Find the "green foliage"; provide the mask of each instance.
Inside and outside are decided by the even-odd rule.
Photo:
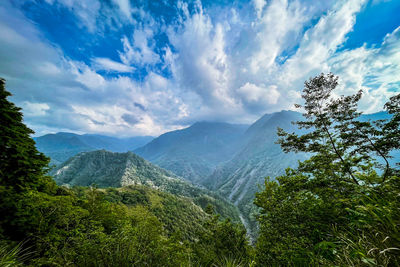
[[[13,240],[19,240],[25,236],[24,232],[25,230],[23,225],[19,229],[13,224],[18,215],[18,206],[23,195],[32,190],[43,192],[50,192],[54,190],[55,185],[51,178],[45,175],[48,169],[47,165],[49,161],[42,153],[38,152],[33,141],[29,136],[34,132],[22,122],[23,116],[19,108],[7,100],[11,94],[5,90],[5,81],[0,78],[0,179],[0,234],[7,233]]]
[[[259,217],[260,229],[260,236],[257,242],[256,257],[258,265],[293,265],[298,266],[321,265],[356,266],[397,266],[400,255],[400,242],[398,229],[400,221],[399,204],[400,187],[399,178],[393,175],[398,171],[390,165],[380,166],[376,161],[376,157],[382,157],[387,164],[391,151],[398,148],[398,143],[387,143],[386,139],[397,140],[400,131],[398,122],[399,96],[392,97],[385,106],[393,115],[390,120],[362,123],[358,120],[357,103],[361,97],[361,92],[351,96],[332,98],[331,94],[337,85],[337,77],[331,74],[322,74],[306,82],[303,97],[305,101],[305,121],[296,122],[299,128],[304,129],[303,136],[278,130],[279,143],[285,151],[308,152],[312,154],[308,160],[301,162],[296,170],[288,169],[285,175],[276,178],[278,182],[266,179],[264,190],[256,195],[255,204],[262,210]],[[375,170],[380,167],[384,170],[380,176]]]
[[[205,231],[200,234],[198,240],[193,247],[193,251],[195,256],[197,266],[226,266],[221,263],[225,263],[229,266],[244,266],[248,264],[251,258],[252,250],[248,243],[248,240],[246,236],[246,231],[242,225],[234,224],[228,219],[220,221],[218,215],[214,215],[205,222],[204,227]],[[211,208],[207,208],[208,212],[212,212]]]
[[[49,161],[43,154],[37,151],[34,141],[30,138],[30,134],[34,134],[32,130],[25,126],[23,122],[23,116],[19,108],[7,100],[11,94],[5,90],[5,81],[0,78],[0,149],[0,186],[7,189],[11,187],[17,192],[27,189],[37,189],[42,190],[47,186],[48,180],[44,175],[47,171],[47,165]]]
[[[349,210],[349,212],[353,218],[349,229],[342,232],[334,231],[339,241],[340,249],[336,263],[341,265],[364,266],[400,266],[400,209],[399,205],[400,201],[400,177],[392,176],[382,186],[370,188],[360,197],[360,204]],[[350,229],[356,229],[356,231],[350,231]]]
[[[240,221],[237,208],[217,194],[202,188],[193,185],[185,181],[171,173],[154,165],[131,152],[125,153],[115,153],[101,150],[82,153],[70,159],[52,171],[54,178],[58,184],[62,185],[66,184],[72,186],[90,186],[94,184],[102,188],[113,187],[121,187],[126,185],[137,184],[155,188],[161,191],[171,193],[175,195],[189,198],[197,205],[204,209],[208,204],[212,204],[223,218],[232,218],[236,223]],[[126,197],[121,193],[121,197]],[[130,197],[133,194],[129,193]]]
[[[26,197],[26,207],[24,221],[31,220],[30,224],[35,226],[30,234],[31,242],[36,252],[35,257],[28,262],[34,265],[119,266],[189,266],[190,264],[205,263],[210,266],[218,261],[220,255],[227,255],[240,259],[248,257],[248,247],[244,229],[228,221],[222,222],[218,218],[206,214],[198,207],[184,199],[143,186],[136,186],[127,188],[115,189],[75,188],[71,189],[61,188],[56,196],[51,196],[40,193],[33,193]],[[122,204],[124,199],[128,201],[128,205]],[[201,247],[204,253],[197,253]],[[132,199],[139,199],[133,204]],[[127,197],[131,192],[133,197]]]
[[[22,243],[13,246],[11,246],[4,244],[0,244],[0,267],[14,267],[23,266],[22,262],[28,259],[29,259],[30,254],[27,250],[23,248]]]

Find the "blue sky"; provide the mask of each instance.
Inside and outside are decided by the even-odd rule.
[[[336,94],[351,94],[362,88],[365,93],[359,107],[367,113],[379,111],[390,96],[400,91],[400,5],[400,1],[371,0],[321,1],[304,0],[196,1],[64,0],[2,0],[0,4],[0,76],[7,79],[7,87],[13,94],[12,100],[23,109],[25,121],[39,135],[51,132],[66,131],[81,133],[99,133],[118,136],[157,135],[167,131],[181,128],[201,120],[251,123],[263,114],[293,108],[293,104],[301,101],[300,94],[305,80],[319,73],[330,71],[340,76],[340,85]]]

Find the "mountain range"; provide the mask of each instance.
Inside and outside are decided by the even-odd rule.
[[[91,151],[95,147],[99,147],[109,150],[132,150],[136,153],[112,154],[106,152],[82,153],[56,168],[58,174],[53,172],[57,181],[63,183],[86,185],[93,183],[103,186],[109,186],[118,187],[130,184],[145,184],[171,192],[171,184],[177,185],[181,183],[180,177],[217,193],[238,207],[242,216],[242,220],[252,232],[256,232],[254,197],[267,176],[274,178],[283,174],[287,167],[296,167],[298,161],[306,158],[306,154],[284,153],[276,142],[277,138],[277,126],[287,131],[299,133],[298,129],[292,122],[304,119],[300,113],[291,111],[282,111],[263,116],[250,126],[216,122],[198,122],[185,129],[168,132],[156,138],[147,137],[126,139],[125,148],[122,141],[117,145],[109,140],[116,140],[110,137],[101,137],[93,135],[85,135],[79,136],[72,134],[62,133],[40,137],[36,139],[39,150],[44,152],[55,160],[61,160],[82,151]],[[384,112],[363,115],[360,120],[373,120],[390,118],[388,114]],[[152,172],[143,172],[135,169],[134,165],[151,166],[138,158],[136,154],[161,168],[151,165]],[[396,160],[400,157],[400,153],[393,153]],[[96,155],[96,160],[89,160],[90,155]],[[143,146],[138,147],[141,141]],[[181,193],[186,190],[179,189]],[[146,140],[150,141],[144,144]]]
[[[144,145],[154,138],[150,136],[141,136],[125,138],[119,138],[94,134],[88,134],[80,135],[72,133],[62,132],[54,134],[47,134],[43,136],[32,138],[35,140],[38,150],[42,152],[51,158],[51,163],[57,165],[62,163],[80,152],[98,150],[103,149],[114,152],[126,152],[137,148]]]

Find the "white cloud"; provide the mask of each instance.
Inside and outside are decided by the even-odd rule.
[[[97,0],[84,0],[86,1],[78,0],[53,0],[51,1],[46,1],[47,3],[52,4],[58,4],[69,9],[72,12],[78,17],[80,21],[82,26],[86,27],[90,32],[94,32],[97,27],[97,19],[100,11],[101,3]]]
[[[347,34],[353,30],[357,15],[365,4],[365,0],[338,1],[324,9],[322,5],[315,8],[308,8],[297,1],[273,0],[266,4],[254,2],[256,18],[249,22],[241,20],[240,10],[234,13],[240,15],[229,20],[228,16],[220,15],[225,21],[210,17],[200,4],[196,12],[190,15],[185,4],[180,5],[182,13],[178,27],[170,27],[168,34],[174,53],[167,47],[164,58],[173,73],[173,82],[184,92],[193,92],[201,98],[201,107],[189,107],[188,117],[209,117],[231,119],[235,117],[237,121],[247,121],[266,112],[271,112],[283,109],[293,109],[293,103],[301,101],[300,96],[304,81],[310,77],[319,73],[332,71],[340,75],[348,93],[354,92],[352,88],[364,87],[367,91],[360,107],[369,112],[381,110],[385,99],[393,94],[393,87],[398,88],[399,65],[398,40],[394,33],[387,36],[380,49],[362,47],[348,51],[337,52],[339,48],[345,43]],[[316,16],[320,16],[315,25],[311,22]]]
[[[205,105],[224,107],[228,107],[238,105],[229,93],[229,64],[225,49],[225,32],[222,24],[213,25],[209,16],[200,8],[199,12],[188,18],[188,8],[184,5],[181,10],[185,15],[180,19],[184,20],[183,24],[176,29],[172,28],[169,29],[168,36],[171,43],[178,52],[172,57],[170,56],[174,77],[179,86],[183,90],[193,90],[199,95]]]
[[[338,53],[331,57],[328,61],[332,71],[340,76],[341,80],[341,89],[338,93],[344,94],[355,93],[358,89],[363,89],[365,93],[361,101],[361,108],[367,112],[374,112],[382,109],[384,103],[392,96],[396,93],[400,92],[400,27],[388,34],[378,48],[367,48],[364,46],[356,49],[343,51]]]
[[[24,114],[30,116],[42,116],[46,115],[46,111],[50,109],[49,105],[46,103],[33,103],[26,101],[24,101],[22,105]]]
[[[69,61],[69,67],[68,71],[72,74],[74,75],[74,80],[86,86],[89,89],[96,91],[97,91],[105,86],[106,82],[106,81],[103,76],[97,73],[88,66],[86,64],[79,62]]]
[[[243,99],[248,102],[259,102],[260,99],[262,99],[264,103],[271,104],[275,104],[277,103],[280,96],[280,94],[276,86],[273,85],[268,88],[265,87],[265,85],[258,86],[254,84],[250,83],[246,83],[246,84],[239,88],[238,91],[242,96]]]
[[[121,12],[130,20],[131,20],[131,9],[130,0],[113,0],[118,6]]]
[[[142,66],[149,64],[155,64],[159,62],[160,58],[158,54],[153,51],[155,44],[152,40],[153,36],[153,31],[149,28],[145,28],[143,29],[136,29],[133,34],[132,43],[125,35],[122,39],[123,47],[123,52],[119,52],[120,58],[123,63],[127,65],[131,65]]]
[[[6,78],[7,87],[13,94],[12,100],[18,105],[23,107],[25,121],[32,127],[40,133],[59,130],[77,132],[92,132],[125,135],[156,135],[168,130],[177,129],[183,127],[170,120],[170,118],[183,118],[185,106],[182,102],[173,92],[171,83],[163,77],[155,74],[150,74],[143,83],[137,82],[128,77],[120,76],[113,78],[106,78],[84,63],[65,58],[61,50],[48,43],[41,35],[36,26],[24,17],[22,13],[10,6],[0,6],[0,28],[2,32],[0,36],[0,76]],[[93,63],[101,65],[102,69],[114,70],[120,72],[129,71],[134,68],[106,59],[95,58]],[[136,116],[139,121],[135,124],[130,123],[123,119],[124,114]]]
[[[257,17],[259,18],[261,17],[264,6],[267,4],[265,0],[253,0],[253,4],[256,11]]]
[[[104,70],[114,72],[118,72],[123,73],[132,72],[135,68],[131,66],[128,66],[119,62],[114,61],[108,58],[93,58],[94,66],[97,70]]]
[[[255,31],[254,42],[250,46],[254,50],[250,57],[250,70],[254,73],[263,72],[272,73],[276,68],[277,59],[281,53],[295,44],[304,25],[307,21],[307,18],[303,9],[299,3],[295,1],[290,3],[286,0],[274,0],[268,5],[263,16],[258,19],[260,20],[253,23],[253,30]]]
[[[190,10],[187,4],[178,2],[179,17],[168,25],[155,19],[142,9],[130,6],[129,1],[117,1],[118,11],[126,18],[137,14],[142,20],[138,23],[132,19],[132,33],[120,36],[123,48],[118,52],[121,62],[94,55],[90,64],[68,58],[60,48],[46,40],[38,28],[19,11],[10,5],[0,3],[0,76],[7,78],[7,87],[14,95],[12,100],[23,107],[26,121],[41,133],[58,130],[126,135],[155,135],[185,126],[197,120],[219,120],[250,123],[264,113],[293,108],[293,103],[300,101],[300,92],[306,79],[323,71],[332,71],[340,76],[341,87],[337,94],[348,94],[362,88],[366,91],[360,106],[367,112],[379,111],[388,97],[400,91],[400,28],[388,34],[380,44],[347,50],[340,49],[353,29],[357,15],[364,5],[364,1],[325,1],[312,7],[299,1],[274,0],[266,1],[255,0],[242,10],[235,6],[220,10],[204,9],[198,1],[194,10]],[[59,4],[75,12],[82,25],[93,32],[97,31],[101,9],[94,0],[93,10],[89,10],[90,1],[54,0],[53,5]],[[167,34],[168,41],[164,47],[156,47],[156,40],[160,34]],[[137,79],[134,71],[143,71],[143,76]]]
[[[329,67],[327,63],[328,58],[333,55],[337,48],[345,41],[346,34],[351,31],[355,23],[355,16],[365,2],[364,0],[355,0],[353,1],[339,1],[333,9],[334,10],[330,10],[326,16],[321,17],[316,25],[310,29],[306,31],[300,43],[300,46],[295,55],[287,60],[283,72],[286,74],[282,76],[287,84],[293,83],[295,81],[300,79],[304,82],[304,78],[319,72],[329,71]]]

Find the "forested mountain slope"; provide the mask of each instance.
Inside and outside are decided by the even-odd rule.
[[[59,166],[51,172],[56,182],[61,185],[78,186],[88,186],[95,185],[101,188],[112,187],[116,188],[134,185],[142,185],[180,196],[187,197],[203,208],[210,204],[214,206],[216,211],[221,214],[224,218],[231,218],[238,220],[237,208],[216,194],[190,184],[172,173],[154,165],[131,152],[123,153],[115,153],[103,150],[97,151],[83,152],[71,158],[67,161]]]
[[[276,131],[278,126],[288,131],[295,131],[295,126],[290,122],[299,120],[302,114],[291,111],[282,111],[277,113],[267,114],[262,117],[252,125],[248,129],[243,136],[244,145],[231,160],[217,167],[211,176],[204,180],[203,184],[208,187],[219,192],[238,206],[247,219],[251,218],[250,214],[253,209],[253,200],[255,192],[258,191],[258,185],[263,185],[265,177],[269,176],[273,178],[284,173],[285,169],[289,167],[296,167],[298,160],[304,160],[306,155],[292,153],[286,154],[282,151],[279,145],[274,143],[277,141]],[[255,226],[254,218],[250,223],[253,231]]]
[[[248,125],[237,125],[225,123],[209,122],[198,122],[187,128],[180,130],[165,133],[144,146],[135,150],[134,152],[155,164],[161,167],[169,170],[182,177],[193,182],[202,183],[205,177],[209,176],[217,165],[230,159],[240,146],[241,138]]]

